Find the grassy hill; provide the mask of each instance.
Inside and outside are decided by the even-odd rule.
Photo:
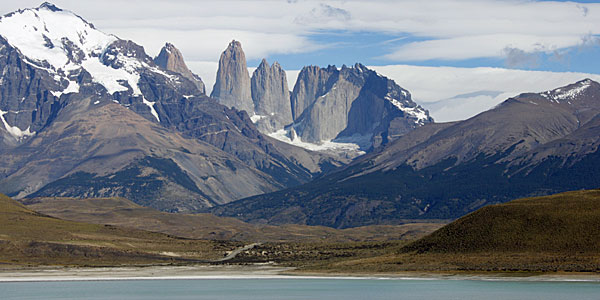
[[[416,223],[393,226],[371,226],[345,229],[341,230],[320,226],[286,225],[279,226],[251,224],[232,218],[218,217],[211,214],[178,214],[161,212],[150,208],[140,206],[124,198],[102,198],[86,199],[46,197],[24,200],[23,203],[32,210],[66,220],[87,222],[98,224],[107,224],[164,233],[181,237],[196,239],[227,240],[255,242],[336,242],[367,241],[413,240],[432,232],[444,225],[439,223]]]
[[[519,199],[503,204],[485,207],[465,216],[418,240],[403,246],[395,245],[386,249],[378,256],[340,261],[332,264],[310,266],[306,269],[339,272],[368,272],[429,271],[518,271],[522,272],[559,271],[600,272],[600,190],[568,192],[549,196]]]
[[[173,263],[220,258],[226,252],[238,247],[240,243],[234,243],[185,239],[175,237],[164,234],[105,225],[90,224],[78,222],[66,221],[34,212],[10,198],[0,194],[0,265],[117,265]]]
[[[478,210],[403,248],[405,252],[415,251],[421,253],[465,253],[488,252],[550,252],[580,254],[585,253],[600,254],[600,190],[569,192],[542,197],[518,199],[505,204],[488,206]]]

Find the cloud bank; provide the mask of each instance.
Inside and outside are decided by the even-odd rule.
[[[514,0],[466,0],[406,1],[384,0],[365,1],[345,0],[320,1],[314,0],[282,1],[274,0],[238,1],[152,0],[105,0],[101,1],[79,0],[54,0],[58,6],[75,11],[96,24],[100,29],[123,38],[134,40],[144,45],[150,53],[157,53],[164,42],[170,41],[180,48],[189,61],[217,61],[220,52],[232,38],[241,40],[250,59],[276,54],[313,52],[327,45],[315,41],[314,36],[326,31],[369,32],[410,37],[382,57],[388,61],[460,60],[487,57],[512,57],[505,49],[513,49],[528,54],[539,52],[550,53],[559,49],[579,46],[590,41],[597,41],[600,30],[600,4],[592,3]],[[41,0],[4,0],[0,5],[0,11],[9,12],[18,8],[38,6]]]

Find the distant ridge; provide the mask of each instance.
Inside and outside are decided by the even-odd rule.
[[[551,194],[571,190],[600,188],[600,84],[587,78],[578,82],[543,93],[527,93],[508,99],[496,107],[467,120],[449,123],[429,124],[409,132],[387,146],[353,161],[349,166],[299,187],[244,199],[211,209],[216,215],[237,217],[245,221],[276,224],[288,223],[331,226],[341,228],[378,224],[397,224],[413,220],[458,218],[483,206],[505,202],[516,198]]]

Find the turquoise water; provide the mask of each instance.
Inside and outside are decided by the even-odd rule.
[[[118,281],[73,281],[51,282],[10,282],[0,283],[0,299],[176,299],[241,299],[248,300],[259,299],[263,300],[274,299],[282,300],[291,299],[341,299],[345,300],[386,299],[425,299],[429,300],[442,299],[545,299],[600,299],[600,282],[536,282],[457,280],[404,280],[350,279],[237,279],[233,280],[213,279],[202,280],[140,280]]]

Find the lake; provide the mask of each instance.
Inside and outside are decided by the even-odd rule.
[[[484,299],[488,300],[499,299],[600,299],[600,283],[580,281],[529,281],[475,280],[411,279],[355,279],[347,278],[339,279],[325,278],[321,279],[301,278],[273,278],[269,279],[181,279],[167,280],[163,279],[123,280],[49,281],[37,282],[0,282],[0,299],[209,299],[213,300],[226,299],[262,300],[271,299],[283,300],[288,299],[341,299],[345,300],[384,299]]]

